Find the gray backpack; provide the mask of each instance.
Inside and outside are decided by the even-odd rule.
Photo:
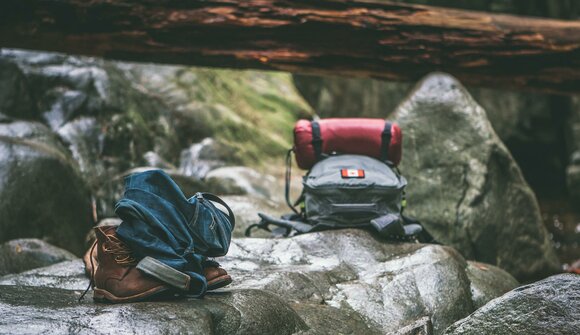
[[[260,213],[261,222],[246,229],[246,236],[249,236],[252,228],[257,227],[270,231],[269,225],[279,226],[283,231],[278,230],[278,235],[288,236],[293,232],[297,234],[330,229],[351,228],[371,228],[383,236],[403,239],[415,237],[423,230],[417,222],[402,215],[405,201],[404,190],[407,183],[406,179],[385,162],[367,156],[346,154],[328,156],[315,164],[303,179],[303,193],[293,205],[289,200],[289,171],[287,177],[286,195],[288,204],[295,213],[276,218]],[[296,210],[295,205],[301,205],[301,210]]]
[[[397,215],[401,212],[404,189],[407,183],[405,179],[383,162],[370,157],[357,155],[338,155],[329,157],[317,163],[304,178],[303,185],[304,210],[307,221],[313,224],[322,224],[333,227],[351,227],[367,223],[376,218],[389,214]]]

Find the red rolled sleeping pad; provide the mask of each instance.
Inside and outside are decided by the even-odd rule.
[[[397,124],[381,119],[359,118],[331,118],[316,121],[300,120],[296,123],[294,130],[294,150],[298,166],[302,169],[308,170],[325,155],[335,153],[364,155],[385,161],[389,161],[396,166],[400,163],[402,154],[402,131]]]

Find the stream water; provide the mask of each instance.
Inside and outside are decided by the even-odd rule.
[[[544,224],[548,230],[553,243],[559,258],[563,265],[564,270],[580,273],[580,212],[568,203],[568,199],[549,199],[551,200],[540,199],[540,203]]]

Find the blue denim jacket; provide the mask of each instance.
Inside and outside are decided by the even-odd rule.
[[[188,200],[173,180],[162,170],[152,170],[141,173],[133,174],[125,178],[125,196],[117,203],[115,212],[123,221],[117,230],[117,234],[135,253],[137,257],[150,256],[190,276],[190,293],[199,297],[206,292],[207,283],[203,273],[203,263],[207,257],[224,256],[227,252],[231,239],[231,234],[235,224],[233,213],[219,198],[210,194],[198,193]],[[211,201],[218,201],[228,209],[229,215],[216,208]]]

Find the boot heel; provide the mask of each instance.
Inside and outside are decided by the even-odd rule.
[[[100,292],[96,290],[94,290],[93,293],[93,300],[96,302],[105,302],[107,301],[104,295]]]

